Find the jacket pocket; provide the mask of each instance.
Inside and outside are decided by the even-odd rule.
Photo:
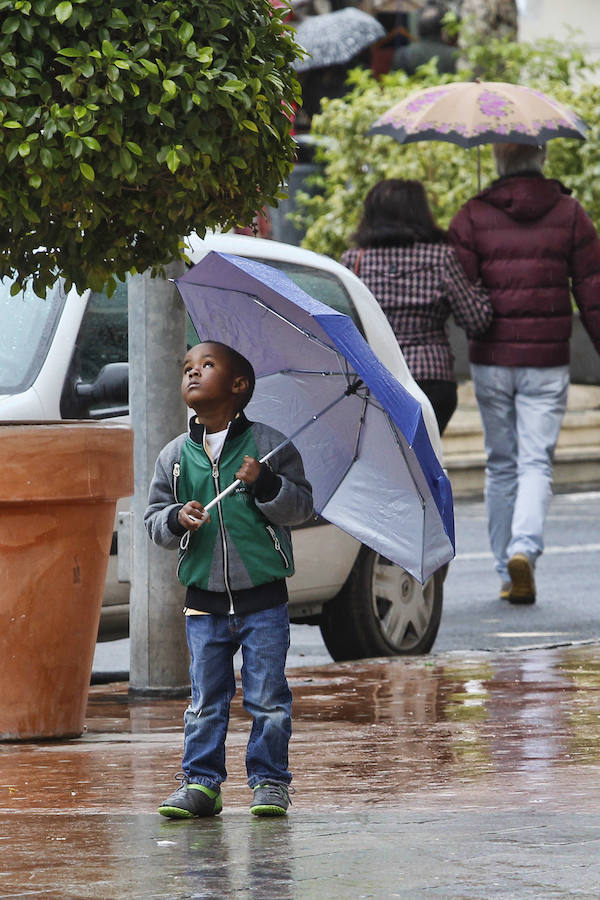
[[[290,563],[288,558],[280,542],[277,534],[275,530],[272,525],[267,525],[266,529],[272,541],[274,548],[280,555],[286,569],[290,567]]]
[[[181,538],[179,544],[179,555],[176,570],[176,577],[179,578],[179,572],[187,551],[189,545],[191,533],[190,531],[186,531],[184,535]]]

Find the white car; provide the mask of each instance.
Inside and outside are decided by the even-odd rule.
[[[9,297],[10,282],[3,280],[0,291],[0,421],[28,420],[43,421],[74,418],[107,418],[127,415],[127,288],[120,284],[111,298],[88,291],[81,295],[73,289],[67,295],[58,283],[41,304],[28,294]],[[317,517],[292,532],[297,571],[289,583],[291,621],[319,625],[328,649],[335,660],[429,652],[438,632],[443,600],[444,565],[423,587],[406,572],[332,525]],[[280,268],[310,295],[352,317],[379,358],[421,404],[431,443],[441,462],[441,441],[431,404],[413,380],[388,321],[372,294],[352,272],[329,258],[295,246],[241,235],[217,234],[201,240],[194,236],[188,239],[188,255],[195,264],[210,250],[237,254]],[[100,640],[127,634],[129,585],[117,579],[117,539],[114,535],[100,626]],[[196,341],[196,333],[188,319],[188,343]]]

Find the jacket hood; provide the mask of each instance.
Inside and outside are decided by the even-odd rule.
[[[531,221],[539,219],[546,215],[559,201],[561,195],[572,193],[560,181],[553,179],[548,179],[539,173],[530,173],[505,176],[492,183],[490,187],[478,194],[478,199],[495,207],[517,221]]]

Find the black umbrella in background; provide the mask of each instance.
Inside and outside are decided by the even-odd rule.
[[[352,6],[329,13],[306,17],[296,28],[296,41],[311,55],[305,59],[297,60],[294,67],[300,73],[314,69],[345,64],[368,47],[386,36],[386,31],[376,18]]]

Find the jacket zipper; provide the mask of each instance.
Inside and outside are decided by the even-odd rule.
[[[228,552],[223,518],[222,514],[221,501],[217,505],[219,520],[219,524],[222,544],[223,556],[223,571],[225,588],[229,598],[229,614],[233,615],[235,611],[233,603],[233,598],[229,582],[228,559]],[[219,475],[218,463],[212,463],[212,475],[215,487],[216,495],[220,492]]]
[[[271,525],[267,525],[266,529],[270,536],[273,542],[275,550],[280,554],[284,563],[286,568],[290,567],[289,566],[289,561],[285,552],[281,546],[279,539],[275,530]]]
[[[189,544],[190,532],[188,530],[181,538],[179,545],[182,552],[180,553],[176,568],[176,577],[178,577],[181,565]],[[173,479],[173,492],[175,501],[179,502],[177,494],[177,489],[178,481],[181,471],[180,461],[177,461],[173,463],[172,473]]]
[[[178,502],[177,489],[177,485],[181,470],[180,464],[178,461],[173,464],[172,476],[173,474],[173,488],[174,498],[176,502]]]

